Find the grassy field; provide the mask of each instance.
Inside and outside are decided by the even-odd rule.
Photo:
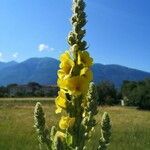
[[[48,99],[40,99],[31,98],[29,99],[0,99],[0,150],[38,150],[38,143],[35,131],[33,125],[33,114],[34,106],[37,100],[42,100],[43,106],[45,113],[47,122],[47,126],[51,127],[51,125],[56,124],[57,120],[60,117],[54,114],[54,103]],[[105,111],[109,112],[112,122],[112,134],[111,145],[109,146],[109,150],[150,150],[150,111],[141,111],[134,108],[120,107],[104,107],[100,109],[99,113],[97,116],[97,121],[100,122],[102,112]],[[93,140],[89,143],[88,150],[96,150],[97,143],[99,136],[99,126],[97,126],[96,131],[93,136]]]

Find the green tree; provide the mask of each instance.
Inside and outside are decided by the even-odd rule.
[[[0,97],[8,97],[8,91],[6,87],[2,86],[0,88]]]
[[[150,79],[146,79],[142,81],[136,81],[138,82],[132,81],[125,81],[123,84],[121,89],[123,97],[125,97],[126,100],[127,98],[126,104],[130,106],[136,106],[142,109],[150,109]]]
[[[117,98],[117,90],[115,88],[114,84],[108,81],[101,81],[97,86],[98,95],[99,97],[98,101],[99,105],[102,104],[106,104],[111,105],[116,104],[118,103]]]

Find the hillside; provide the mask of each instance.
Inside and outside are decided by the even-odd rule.
[[[53,58],[46,57],[44,58],[31,58],[27,60],[20,63],[12,62],[6,63],[4,64],[0,63],[0,85],[7,85],[13,83],[24,84],[32,81],[37,82],[41,84],[56,84],[57,76],[57,71],[59,67],[59,61]],[[92,68],[94,75],[94,81],[97,83],[101,81],[102,80],[109,80],[115,83],[116,86],[120,86],[123,80],[135,80],[135,81],[144,79],[145,78],[150,77],[150,73],[134,69],[133,69],[118,65],[105,65],[97,63],[95,64],[94,64]]]
[[[0,70],[4,68],[12,66],[17,64],[17,62],[13,61],[9,61],[11,62],[0,62]]]
[[[135,81],[142,80],[145,78],[149,78],[150,77],[150,73],[135,69],[129,68],[124,66],[116,65],[103,65],[98,63],[93,65],[92,69],[94,73],[94,82],[98,83],[101,80],[108,80],[114,82],[117,87],[121,85],[124,80],[131,80]]]

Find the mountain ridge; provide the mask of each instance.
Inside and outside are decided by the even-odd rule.
[[[2,66],[0,61],[0,75],[1,73],[0,80],[0,85],[7,85],[13,83],[21,84],[25,84],[29,82],[38,82],[38,83],[47,85],[50,84],[56,84],[57,78],[57,71],[59,68],[59,60],[55,59],[56,58],[46,57],[43,58],[39,57],[33,57],[19,63],[15,62],[9,63],[9,65],[5,62]],[[108,80],[114,82],[116,86],[120,86],[123,80],[132,80],[136,81],[138,80],[142,80],[145,78],[150,78],[150,73],[144,71],[115,64],[112,64],[104,65],[100,63],[96,63],[92,66],[92,70],[94,75],[94,82],[98,83],[102,80]]]
[[[16,65],[18,63],[15,61],[11,61],[7,62],[0,62],[0,69],[1,69],[11,66]]]

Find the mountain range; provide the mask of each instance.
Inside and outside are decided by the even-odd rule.
[[[25,84],[29,82],[37,82],[44,85],[52,84],[56,84],[57,76],[57,71],[59,67],[59,61],[56,59],[48,57],[43,57],[45,58],[31,58],[19,63],[14,61],[8,62],[9,63],[0,62],[0,85],[6,85],[14,83],[21,84]],[[92,68],[92,69],[94,76],[94,82],[98,83],[99,82],[103,80],[108,80],[113,82],[117,87],[121,85],[123,81],[124,80],[133,80],[135,81],[142,80],[145,78],[150,78],[150,73],[139,70],[126,67],[118,65],[104,65],[99,63],[95,63]]]

